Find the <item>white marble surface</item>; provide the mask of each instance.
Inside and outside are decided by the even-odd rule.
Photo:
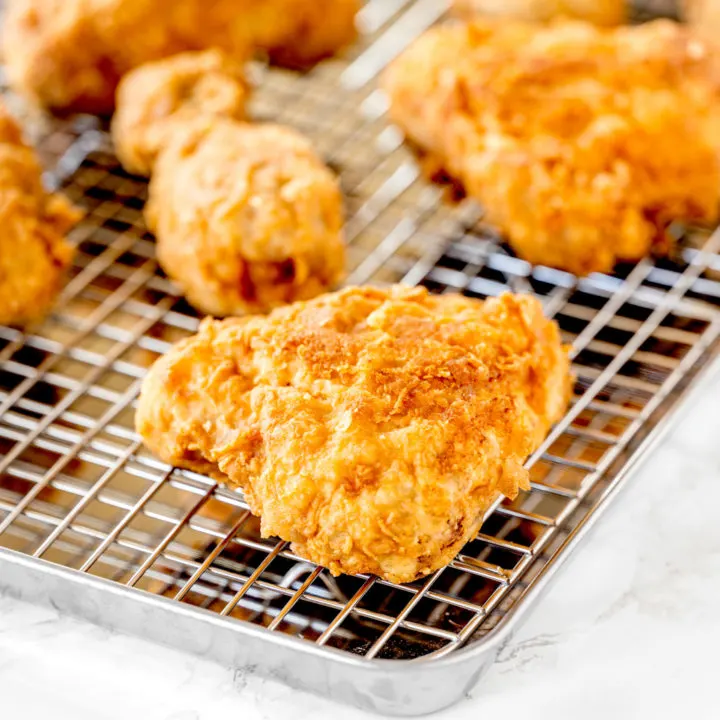
[[[673,718],[713,719],[720,717],[720,465],[720,372],[685,406],[681,422],[638,471],[630,485],[600,521],[496,663],[464,701],[435,717],[465,719],[484,717],[576,719]],[[370,716],[256,677],[248,677],[207,662],[133,638],[118,635],[0,595],[0,718],[34,718],[211,720],[221,717],[280,719],[337,718],[356,720]]]

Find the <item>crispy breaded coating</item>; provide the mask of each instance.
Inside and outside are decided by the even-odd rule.
[[[627,0],[452,0],[453,11],[458,15],[468,20],[481,15],[491,17],[528,21],[538,21],[542,22],[562,17],[586,20],[601,26],[614,26],[622,23],[626,20]]]
[[[541,305],[534,297],[507,295],[481,302],[456,295],[432,296],[425,289],[396,286],[387,289],[351,288],[277,310],[268,316],[204,322],[198,335],[183,341],[157,362],[144,381],[135,424],[149,448],[171,464],[211,474],[244,492],[252,512],[261,518],[263,534],[291,541],[296,552],[335,573],[372,573],[395,582],[408,582],[447,564],[476,533],[483,515],[500,493],[512,498],[529,480],[523,463],[566,409],[570,388],[569,362],[555,323],[544,318]]]
[[[393,120],[486,207],[488,219],[502,229],[515,252],[529,261],[557,267],[579,274],[611,270],[617,261],[636,261],[651,252],[663,252],[667,247],[666,226],[673,220],[713,223],[717,218],[720,187],[720,97],[716,56],[682,27],[667,20],[636,26],[604,31],[582,22],[560,22],[546,27],[510,22],[494,24],[480,21],[432,29],[396,60],[385,78]]]
[[[56,109],[108,114],[113,110],[116,87],[122,76],[139,65],[182,52],[216,47],[226,51],[238,60],[243,60],[256,49],[267,50],[277,62],[286,60],[295,64],[310,63],[332,54],[354,37],[354,17],[359,0],[173,0],[169,2],[151,2],[147,0],[9,0],[3,27],[3,45],[8,77],[14,89],[39,104]]]
[[[65,241],[64,235],[81,214],[60,195],[47,193],[42,186],[41,169],[33,151],[22,143],[20,127],[0,104],[0,234],[0,325],[22,325],[42,317],[52,304],[74,252],[72,247]]]
[[[112,123],[112,135],[117,156],[126,170],[139,175],[150,175],[159,151],[166,146],[176,132],[204,115],[244,120],[248,89],[243,65],[217,50],[182,53],[169,58],[142,65],[128,73],[120,82],[116,95],[116,109]]]
[[[159,157],[149,188],[149,198],[145,213],[148,226],[156,233],[158,259],[164,271],[180,286],[191,303],[205,313],[219,316],[266,311],[281,304],[315,296],[335,285],[344,274],[344,258],[342,197],[336,178],[317,156],[308,141],[291,129],[273,125],[254,125],[211,118],[205,127],[194,126],[176,138]]]

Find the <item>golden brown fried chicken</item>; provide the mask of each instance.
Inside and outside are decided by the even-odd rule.
[[[23,144],[19,127],[0,104],[0,229],[0,324],[23,324],[41,318],[50,307],[60,286],[64,272],[73,257],[73,249],[62,237],[81,214],[59,195],[46,193],[41,182],[41,169],[32,150]]]
[[[351,288],[277,310],[268,316],[204,322],[198,335],[183,341],[157,362],[144,381],[135,424],[148,446],[167,462],[211,474],[244,492],[252,511],[261,517],[263,534],[291,541],[297,553],[338,573],[373,573],[395,582],[408,582],[447,564],[477,531],[484,513],[500,493],[512,497],[528,482],[523,463],[566,408],[570,387],[569,362],[555,323],[544,318],[540,302],[529,296],[507,295],[481,302],[456,295],[431,296],[425,289],[396,286],[389,289]]]
[[[158,259],[163,269],[182,289],[191,303],[203,312],[219,316],[264,311],[295,300],[311,298],[338,283],[344,272],[342,195],[335,177],[315,154],[309,142],[291,129],[272,125],[254,125],[210,118],[206,128],[195,124],[160,154],[150,185],[146,221],[157,237]]]
[[[158,153],[178,130],[206,115],[241,120],[245,119],[245,107],[248,91],[243,65],[218,50],[182,53],[169,58],[142,65],[126,75],[119,84],[116,96],[116,109],[112,124],[112,134],[116,152],[126,171],[142,175],[150,175]]]
[[[561,22],[545,27],[509,22],[495,25],[480,21],[432,29],[397,59],[385,78],[393,120],[485,206],[490,220],[503,230],[516,253],[531,262],[555,266],[579,274],[611,270],[616,261],[636,261],[652,251],[665,250],[665,227],[673,219],[711,223],[717,219],[720,187],[720,88],[716,56],[682,27],[667,20],[636,27],[602,30],[581,22]]]
[[[177,0],[163,3],[146,0],[9,0],[3,30],[3,44],[8,76],[14,89],[38,103],[55,109],[105,113],[112,112],[116,86],[123,75],[139,65],[181,52],[219,47],[242,61],[256,48],[268,50],[275,59],[298,63],[313,62],[333,53],[352,39],[358,0]]]
[[[611,26],[623,23],[625,19],[627,0],[453,0],[453,8],[459,16],[470,19],[480,15],[526,21],[546,21],[559,17],[582,19],[601,26]]]
[[[4,57],[9,80],[14,89],[42,105],[61,110],[72,110],[96,113],[108,113],[113,109],[115,89],[121,76],[137,65],[189,49],[190,35],[197,32],[197,3],[184,0],[161,4],[139,0],[9,0],[3,30]]]

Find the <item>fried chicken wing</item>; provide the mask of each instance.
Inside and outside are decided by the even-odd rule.
[[[333,53],[352,39],[358,0],[177,0],[165,3],[142,0],[9,0],[3,28],[3,46],[9,80],[16,90],[38,103],[56,109],[108,114],[113,110],[116,86],[123,75],[139,65],[182,52],[218,47],[241,61],[256,49],[268,50],[275,60],[299,64],[313,62]]]
[[[501,229],[516,252],[525,259],[582,274],[611,270],[616,261],[636,261],[649,253],[667,250],[666,226],[673,220],[713,223],[717,218],[720,187],[720,89],[717,56],[685,29],[669,20],[605,31],[579,21],[558,22],[547,27],[511,22],[495,24],[478,21],[432,29],[397,59],[384,78],[391,100],[391,115],[410,137],[485,206],[490,221]]]
[[[459,16],[470,19],[480,15],[526,21],[547,21],[559,17],[582,19],[601,26],[613,26],[625,22],[627,0],[453,0],[453,9]]]
[[[523,463],[566,409],[570,387],[569,362],[555,323],[544,318],[540,302],[529,296],[507,295],[481,302],[456,295],[432,296],[423,288],[393,287],[389,289],[351,288],[276,310],[268,316],[203,322],[199,334],[180,343],[156,363],[144,381],[135,424],[149,448],[169,463],[212,475],[243,491],[252,511],[261,518],[263,536],[275,535],[292,542],[295,552],[338,573],[373,573],[395,582],[408,582],[447,564],[477,531],[484,513],[500,493],[512,497],[529,482]]]
[[[112,135],[117,155],[126,171],[149,176],[159,151],[168,144],[176,132],[205,115],[241,120],[245,119],[245,107],[248,91],[243,65],[218,50],[182,53],[169,58],[142,65],[128,73],[119,84],[116,96],[116,109],[112,123]]]
[[[64,240],[64,235],[81,214],[60,195],[47,193],[42,186],[41,169],[33,151],[22,143],[20,127],[0,104],[0,228],[0,324],[24,324],[42,317],[50,307],[60,286],[64,272],[73,257],[73,248]]]
[[[210,118],[204,128],[194,123],[161,153],[150,183],[146,219],[157,238],[158,260],[165,271],[182,288],[190,302],[201,311],[218,316],[264,311],[295,300],[312,298],[336,284],[344,273],[344,257],[342,197],[336,178],[315,154],[309,142],[291,129],[273,125],[254,125]]]

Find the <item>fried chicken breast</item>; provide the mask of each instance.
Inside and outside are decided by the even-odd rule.
[[[358,0],[178,0],[163,3],[144,0],[9,0],[3,27],[3,46],[8,77],[14,89],[37,103],[59,110],[109,114],[113,109],[116,87],[122,76],[139,65],[182,52],[216,47],[226,51],[238,60],[243,60],[256,49],[267,50],[276,61],[303,64],[314,62],[335,52],[354,37],[354,17],[359,5]]]
[[[523,463],[566,409],[570,388],[569,362],[555,323],[543,317],[541,303],[529,296],[507,295],[481,302],[456,295],[432,296],[423,288],[393,287],[387,289],[351,288],[276,310],[268,316],[203,322],[199,334],[183,341],[156,362],[143,383],[135,424],[148,447],[169,463],[212,475],[243,491],[252,511],[261,518],[263,536],[276,535],[293,543],[294,551],[334,573],[372,573],[395,582],[408,582],[447,564],[477,531],[484,513],[500,493],[512,497],[529,482]]]
[[[41,169],[33,151],[23,143],[20,128],[0,103],[0,228],[0,325],[22,325],[42,317],[50,307],[61,284],[64,273],[73,256],[73,248],[65,241],[64,234],[81,216],[61,195],[47,193],[42,186]]]
[[[469,19],[480,15],[526,21],[547,21],[559,17],[582,19],[601,26],[613,26],[625,22],[627,0],[453,0],[453,9],[457,15]]]
[[[182,53],[169,58],[142,65],[128,73],[119,84],[116,96],[116,109],[112,123],[112,135],[116,153],[123,166],[128,172],[149,176],[158,153],[178,130],[206,115],[240,120],[244,119],[248,88],[243,65],[218,50],[209,51]]]
[[[667,20],[606,31],[576,20],[541,26],[511,22],[497,23],[479,21],[433,28],[395,61],[384,79],[391,101],[391,116],[413,140],[485,206],[489,220],[503,230],[515,252],[529,261],[557,267],[579,274],[610,271],[617,261],[636,261],[649,253],[667,249],[666,227],[672,219],[705,223],[717,220],[720,185],[720,91],[717,56],[684,28]]]
[[[291,129],[273,125],[253,125],[210,117],[205,128],[196,123],[178,136],[159,157],[149,187],[149,199],[145,213],[147,224],[156,233],[158,259],[164,271],[181,287],[190,302],[201,311],[218,316],[262,312],[282,304],[317,295],[335,285],[344,273],[344,258],[342,197],[336,178],[317,156],[308,141]]]

